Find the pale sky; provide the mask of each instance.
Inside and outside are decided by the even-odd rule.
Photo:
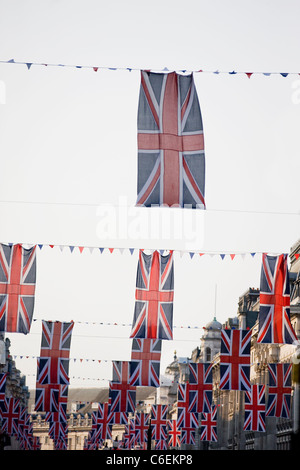
[[[29,71],[26,65],[0,63],[0,146],[1,164],[0,211],[0,242],[57,245],[52,249],[47,246],[37,252],[37,278],[34,320],[29,336],[10,334],[12,355],[16,355],[17,366],[27,377],[28,387],[35,387],[36,359],[40,352],[41,320],[75,321],[70,356],[70,386],[103,387],[111,377],[111,360],[130,360],[130,326],[106,326],[99,323],[131,324],[133,317],[138,250],[130,254],[128,248],[175,249],[174,341],[163,341],[161,373],[172,359],[175,349],[178,356],[189,356],[198,343],[204,327],[215,315],[215,289],[217,285],[216,317],[221,322],[236,315],[238,299],[249,287],[259,287],[261,252],[286,253],[300,237],[299,156],[300,78],[300,32],[298,23],[300,6],[298,1],[227,1],[140,1],[0,0],[0,60],[33,63]],[[161,70],[166,67],[170,70],[205,71],[194,75],[203,119],[206,163],[206,212],[175,209],[135,209],[137,178],[137,110],[140,76],[139,69]],[[124,252],[99,251],[59,249],[60,245],[125,248]],[[90,68],[39,66],[34,63],[100,67],[96,73]],[[190,257],[188,253],[181,256],[180,251],[204,251],[207,255]],[[219,257],[219,253],[238,253],[234,260]],[[244,73],[228,74],[232,71],[254,72],[250,79]],[[108,221],[107,232],[103,231],[103,221]],[[285,79],[280,73],[290,73]]]

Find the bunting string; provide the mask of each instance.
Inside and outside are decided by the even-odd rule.
[[[136,248],[114,247],[102,247],[78,245],[66,245],[46,244],[24,243],[18,243],[26,248],[28,248],[37,245],[41,251],[45,247],[52,248],[50,249],[57,248],[62,252],[67,248],[72,254],[76,249],[80,254],[85,250],[93,253],[95,249],[101,254],[104,252],[114,253],[116,251],[122,254],[129,251],[132,256],[134,252],[139,252],[139,250],[145,251],[150,253],[157,250],[162,254],[168,253],[171,251],[179,253],[181,257],[186,254],[190,255],[190,259],[193,259],[195,255],[202,257],[202,256],[206,255],[211,257],[218,256],[222,259],[229,258],[233,261],[237,256],[241,256],[243,259],[247,254],[253,258],[259,254],[269,253],[266,251],[257,251],[253,252],[247,251],[243,252],[223,251],[225,252],[215,251],[201,251],[197,250],[195,251],[172,249],[172,250],[152,248]],[[298,260],[300,253],[296,253],[292,255]],[[4,244],[11,246],[14,244],[10,242],[8,243],[1,242]],[[274,254],[280,254],[283,252],[273,253]]]
[[[74,68],[72,69],[87,69],[92,71],[97,72],[101,70],[120,71],[141,71],[141,68],[131,67],[113,67],[94,65],[81,65],[63,64],[47,63],[17,61],[13,59],[8,60],[0,60],[0,63],[5,64],[23,65],[27,67],[28,70],[30,70],[32,66],[47,67]],[[250,79],[252,75],[262,75],[268,77],[276,75],[279,75],[285,78],[291,75],[300,75],[300,72],[265,72],[257,71],[251,72],[247,71],[239,71],[231,70],[233,71],[216,70],[194,69],[195,70],[180,69],[176,72],[183,73],[203,73],[219,75],[246,75]],[[172,72],[175,70],[165,67],[162,69],[150,69],[146,67],[142,70],[146,70],[158,72]]]

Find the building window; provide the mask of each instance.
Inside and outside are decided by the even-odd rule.
[[[211,362],[211,348],[207,347],[206,350],[206,362]]]

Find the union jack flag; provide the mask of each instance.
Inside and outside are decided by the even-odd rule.
[[[135,417],[135,444],[143,444],[148,441],[148,436],[149,422],[150,414],[141,413],[137,413]]]
[[[19,418],[19,414],[20,400],[13,397],[5,397],[3,401],[0,402],[1,409],[2,413],[2,431],[7,433],[9,435],[18,437],[19,433],[18,424]]]
[[[217,408],[216,406],[212,406],[211,411],[210,413],[202,413],[201,421],[200,434],[200,440],[203,441],[212,441],[216,442],[217,440]]]
[[[30,450],[41,450],[41,446],[40,437],[36,436],[32,436],[32,439],[31,446]]]
[[[255,384],[251,386],[251,391],[245,391],[245,402],[244,406],[245,412],[244,431],[250,431],[265,432],[266,429],[265,424],[265,385],[260,385]]]
[[[19,244],[9,246],[0,244],[0,331],[12,332],[28,334],[30,330],[34,307],[36,275],[36,246],[29,249],[25,249]]]
[[[176,448],[180,447],[180,441],[181,431],[178,427],[177,424],[177,420],[173,419],[174,420],[169,420],[167,421],[168,429],[168,434],[169,438],[168,445],[170,448]]]
[[[189,382],[184,384],[178,384],[177,399],[177,426],[182,432],[183,428],[188,429],[193,429],[198,428],[199,424],[198,413],[196,412],[189,412],[189,396],[190,386]],[[186,437],[183,438],[186,439]]]
[[[21,406],[20,404],[19,408],[18,427],[18,440],[20,441],[21,447],[25,448],[25,443],[27,436],[27,430],[25,427],[25,422],[27,411],[27,407]]]
[[[134,413],[135,409],[136,397],[136,387],[130,385],[129,380],[129,362],[125,361],[113,361],[113,380],[109,384],[109,396],[111,404],[111,412],[119,412]]]
[[[165,256],[156,251],[148,256],[140,249],[136,283],[136,297],[133,326],[130,338],[166,339],[170,341],[173,337],[172,327],[173,321],[173,304],[174,288],[173,251]]]
[[[161,340],[149,339],[144,339],[134,338],[132,344],[132,349],[130,365],[130,384],[136,386],[150,386],[159,387],[160,383],[159,378],[160,370],[161,348]]]
[[[69,358],[72,330],[73,330],[74,322],[66,323],[46,321],[42,321],[42,336],[38,375],[37,381],[41,384],[56,384],[69,385],[69,379],[68,374],[69,370]]]
[[[7,374],[8,373],[3,373],[1,374],[0,375],[0,419],[2,416],[2,411],[1,402],[3,402],[5,397],[6,384]]]
[[[98,403],[97,418],[96,424],[97,428],[96,434],[95,438],[98,440],[103,441],[107,439],[112,439],[112,425],[109,424],[111,420],[110,406],[108,402],[104,402],[106,403]]]
[[[225,329],[221,331],[221,340],[220,363],[220,383],[219,388],[225,390],[241,390],[243,391],[251,389],[250,378],[250,352],[251,330]]]
[[[156,404],[158,405],[152,405],[151,412],[151,423],[152,437],[155,441],[166,440],[167,440],[167,418],[168,406],[166,405]]]
[[[278,417],[289,418],[290,416],[291,404],[291,394],[292,390],[291,383],[291,378],[292,364],[286,363],[278,363],[274,364],[270,363],[268,366],[269,383],[268,394],[268,400],[267,405],[266,416],[273,416]]]
[[[187,204],[191,207],[205,208],[204,192],[205,188],[205,162],[202,118],[193,75],[180,75],[174,72],[165,74],[142,71],[138,112],[138,189],[137,204],[146,206],[161,205],[183,207]]]
[[[211,408],[212,398],[212,363],[189,363],[189,407],[188,411],[193,412],[210,412]]]
[[[263,253],[262,258],[262,262],[260,286],[260,299],[259,322],[259,327],[257,343],[291,343],[298,342],[297,336],[290,322],[290,296],[289,275],[287,265],[287,254],[283,254],[278,256],[269,256]]]
[[[128,425],[125,426],[124,443],[126,449],[130,449],[134,448],[135,440],[135,423],[133,418],[132,418],[130,419],[129,420]]]

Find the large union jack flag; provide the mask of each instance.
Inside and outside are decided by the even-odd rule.
[[[19,414],[20,400],[13,397],[5,397],[3,401],[0,402],[2,418],[2,424],[1,428],[3,432],[5,432],[9,435],[18,437],[19,433],[18,423],[19,419]]]
[[[211,412],[212,394],[212,363],[189,363],[189,411],[201,413],[202,412]]]
[[[151,421],[152,439],[156,441],[167,440],[168,435],[167,432],[167,418],[168,406],[166,405],[156,404],[158,405],[152,405],[151,410]]]
[[[286,363],[278,363],[274,364],[270,363],[268,366],[269,383],[268,394],[268,400],[267,405],[266,416],[273,416],[278,417],[289,418],[290,416],[291,404],[291,394],[292,390],[291,383],[291,378],[292,364]]]
[[[68,374],[69,370],[69,356],[71,343],[71,339],[74,322],[66,323],[46,321],[42,321],[42,335],[38,375],[37,381],[41,384],[56,384],[69,385],[69,379]]]
[[[148,434],[150,419],[150,414],[142,413],[137,413],[135,417],[135,444],[138,445],[142,445],[148,441]]]
[[[136,387],[129,384],[129,362],[125,361],[112,361],[113,365],[113,380],[109,384],[109,396],[111,407],[111,413],[118,412],[134,413],[135,409],[136,399]]]
[[[25,249],[19,244],[9,246],[0,244],[0,331],[12,332],[28,334],[30,330],[34,307],[36,276],[36,246],[29,249]]]
[[[266,429],[265,424],[265,385],[253,384],[255,385],[251,385],[251,391],[245,391],[245,402],[244,406],[245,412],[244,428],[242,428],[246,431],[250,431],[265,432]]]
[[[289,276],[287,264],[287,254],[282,254],[278,256],[270,256],[264,253],[262,256],[262,262],[260,286],[260,299],[259,322],[259,327],[257,343],[287,343],[291,344],[298,341],[297,336],[290,322],[290,295]]]
[[[250,352],[251,330],[225,329],[221,331],[221,340],[220,363],[220,389],[227,390],[241,390],[243,391],[251,389],[250,378]]]
[[[199,427],[198,412],[189,412],[189,399],[190,385],[188,382],[184,384],[178,384],[177,397],[177,426],[180,430],[185,429],[194,429]]]
[[[161,345],[161,340],[146,339],[134,338],[132,342],[132,349],[130,365],[130,384],[136,386],[150,386],[159,387],[160,385],[159,377],[160,373]]]
[[[173,324],[173,308],[174,286],[173,251],[163,257],[157,250],[148,256],[140,249],[136,283],[136,300],[131,338],[139,338],[162,339],[170,340],[174,338],[172,330]]]
[[[211,411],[210,413],[202,413],[201,419],[200,434],[200,440],[203,441],[211,441],[216,442],[217,440],[217,406],[212,406]]]
[[[174,72],[170,73],[155,73],[142,70],[138,112],[138,189],[137,204],[146,206],[159,205],[182,207],[186,205],[190,207],[205,208],[204,192],[205,188],[205,162],[202,118],[193,75],[180,75]]]

